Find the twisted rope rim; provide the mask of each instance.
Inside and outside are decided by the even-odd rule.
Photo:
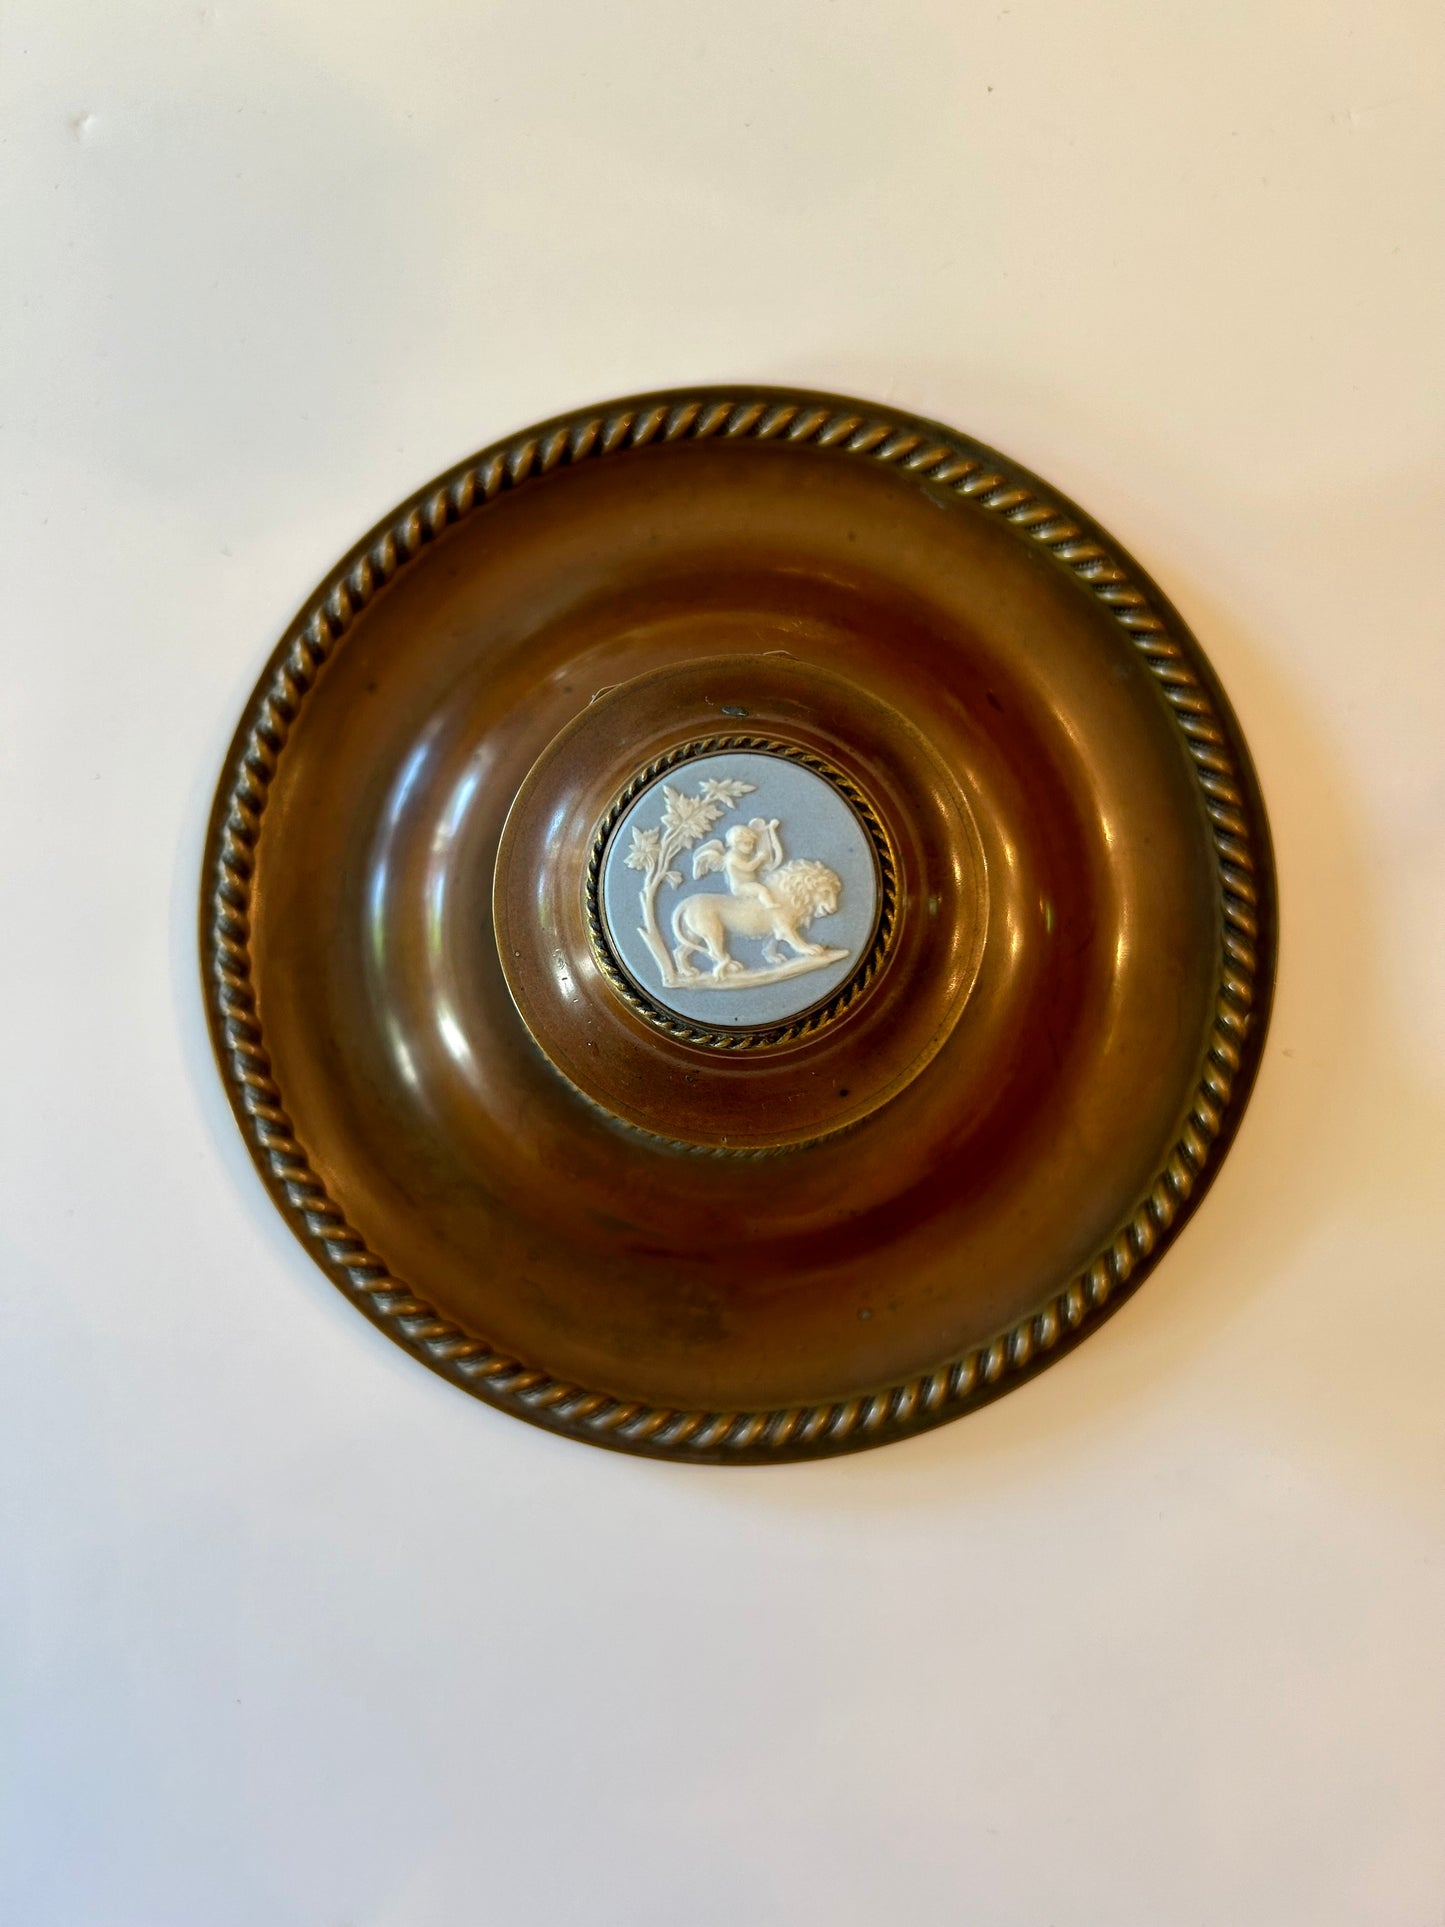
[[[937,1425],[1001,1393],[1080,1338],[1136,1288],[1201,1196],[1240,1118],[1254,1076],[1272,989],[1274,892],[1268,828],[1242,736],[1199,646],[1170,606],[1088,517],[1014,463],[940,425],[829,396],[754,390],[741,401],[720,392],[647,396],[565,416],[482,451],[403,504],[337,566],[283,637],[244,714],[221,777],[208,834],[202,886],[202,956],[209,1024],[227,1092],[262,1178],[293,1230],[331,1278],[369,1318],[426,1365],[492,1405],[555,1431],[622,1450],[701,1461],[773,1461],[853,1450]],[[257,1015],[250,951],[251,892],[268,789],[304,701],[361,612],[433,540],[504,493],[565,467],[660,444],[711,439],[780,440],[896,467],[1005,522],[1090,590],[1120,624],[1148,667],[1181,735],[1212,831],[1223,924],[1214,1021],[1179,1136],[1145,1195],[1098,1254],[1040,1307],[985,1343],[928,1371],[848,1399],[730,1412],[667,1409],[559,1380],[444,1318],[367,1247],[319,1180],[287,1114]]]

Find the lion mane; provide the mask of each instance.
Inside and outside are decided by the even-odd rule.
[[[769,874],[765,880],[767,888],[789,906],[800,921],[832,914],[836,909],[841,890],[841,880],[831,868],[815,858],[792,859]]]

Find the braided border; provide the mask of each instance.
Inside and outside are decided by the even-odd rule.
[[[1095,523],[1013,463],[941,426],[828,396],[756,390],[744,401],[719,393],[647,396],[559,419],[480,453],[407,502],[343,559],[283,637],[245,712],[221,778],[207,840],[200,915],[208,1018],[227,1093],[266,1185],[300,1240],[360,1309],[420,1361],[495,1406],[554,1430],[617,1449],[703,1461],[771,1461],[857,1449],[941,1423],[1011,1387],[1080,1337],[1135,1289],[1200,1198],[1237,1125],[1256,1069],[1273,983],[1274,887],[1268,829],[1240,732],[1197,644],[1161,596],[1154,607]],[[442,1317],[364,1245],[316,1175],[286,1111],[258,1020],[249,946],[251,892],[267,792],[304,700],[366,605],[441,533],[508,491],[557,469],[658,444],[715,438],[785,441],[893,466],[1004,521],[1089,589],[1125,630],[1170,708],[1194,770],[1216,850],[1223,928],[1215,1019],[1178,1139],[1148,1192],[1093,1261],[1035,1312],[966,1354],[898,1383],[836,1402],[727,1413],[664,1409],[562,1381],[501,1351]]]
[[[630,780],[605,813],[593,837],[585,878],[585,902],[589,938],[597,964],[616,993],[634,1013],[676,1041],[731,1052],[746,1052],[808,1037],[835,1021],[876,977],[896,927],[896,864],[883,826],[871,804],[852,781],[818,753],[762,735],[716,735],[691,741],[655,758]],[[761,753],[793,762],[832,784],[861,820],[872,846],[879,873],[879,907],[870,943],[855,971],[831,995],[796,1018],[764,1030],[715,1030],[689,1023],[653,1000],[637,986],[613,952],[601,906],[603,866],[613,830],[636,798],[662,774],[696,758],[725,753]]]

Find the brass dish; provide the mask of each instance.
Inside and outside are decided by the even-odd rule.
[[[687,1460],[774,1461],[862,1448],[956,1417],[1054,1359],[1135,1290],[1197,1204],[1233,1136],[1259,1061],[1275,966],[1275,883],[1265,814],[1240,728],[1200,648],[1156,586],[1089,518],[1012,462],[940,425],[830,396],[748,390],[650,395],[547,422],[462,464],[387,517],[328,577],[280,643],[241,720],[211,815],[202,894],[202,955],[213,1040],[236,1116],[271,1196],[310,1252],[359,1308],[432,1369],[503,1410],[591,1443]]]

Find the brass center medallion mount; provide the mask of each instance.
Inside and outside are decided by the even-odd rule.
[[[985,867],[965,798],[920,737],[872,695],[784,656],[739,657],[673,666],[600,693],[540,757],[509,815],[498,858],[494,906],[502,965],[513,999],[539,1049],[587,1099],[619,1121],[673,1144],[716,1153],[754,1154],[812,1142],[857,1122],[916,1076],[956,1023],[981,952],[986,918]]]

